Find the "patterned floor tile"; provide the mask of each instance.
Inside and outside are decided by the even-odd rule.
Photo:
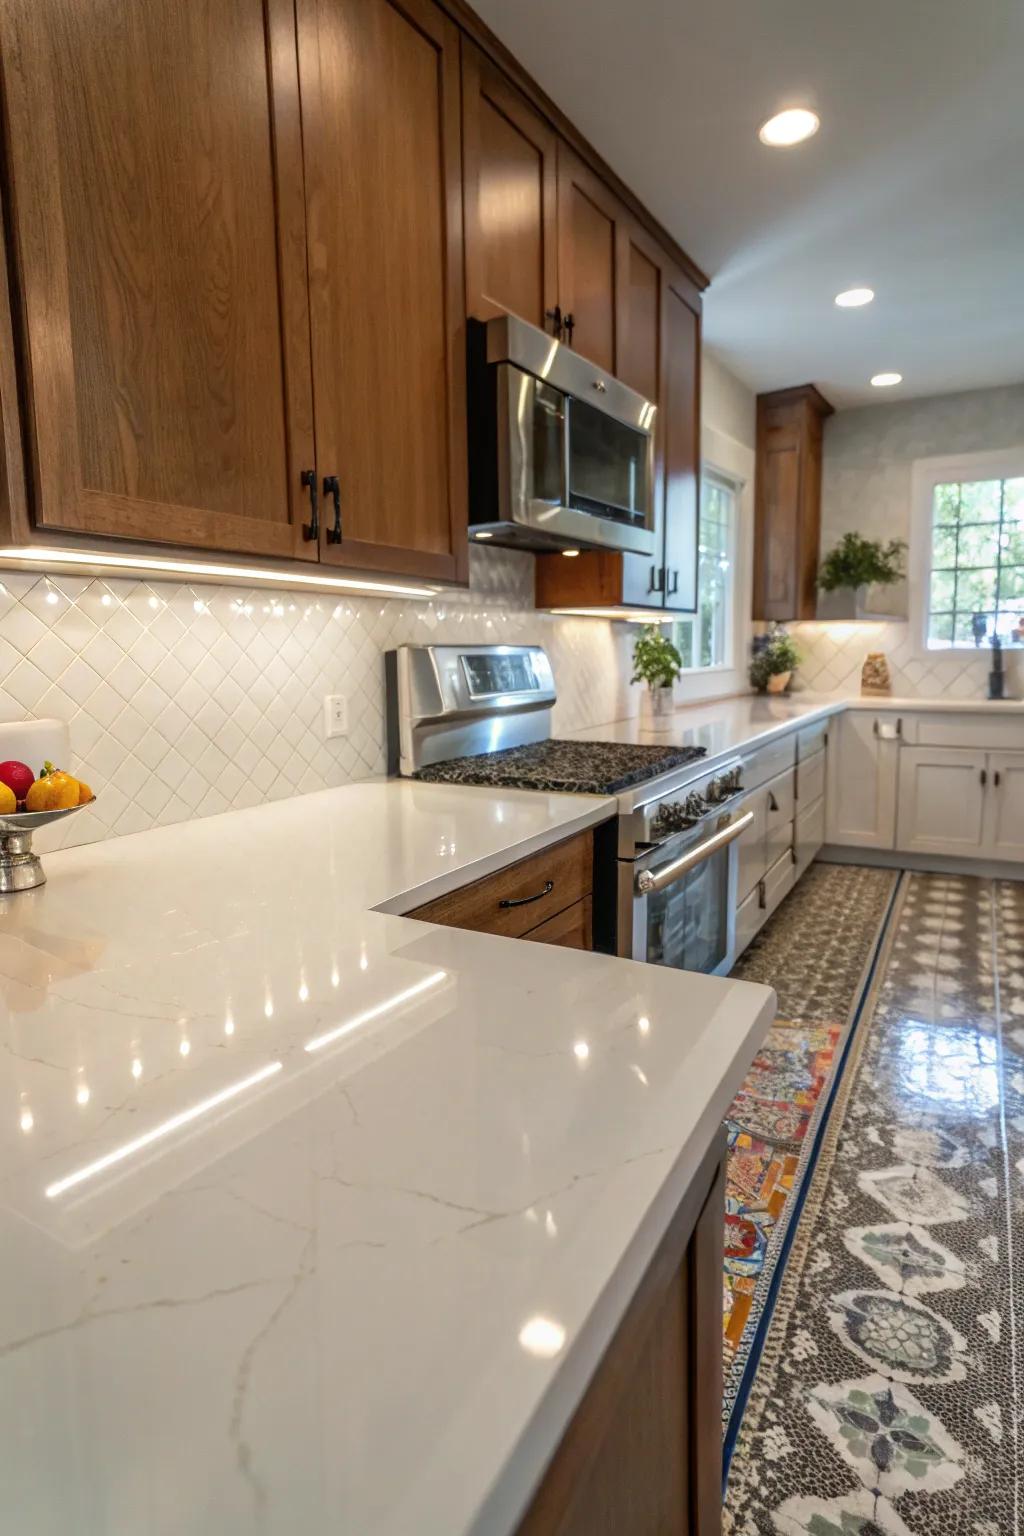
[[[739,1536],[1024,1536],[1024,1422],[1019,1411],[1024,1370],[1024,883],[905,874],[878,973],[847,1057],[792,1243],[732,1454],[724,1530]]]
[[[820,1383],[809,1391],[806,1404],[809,1415],[870,1490],[875,1490],[891,1500],[910,1490],[932,1492],[952,1486],[964,1476],[962,1450],[934,1415],[906,1388],[877,1373],[866,1378],[832,1384]]]

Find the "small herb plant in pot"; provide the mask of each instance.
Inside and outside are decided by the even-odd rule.
[[[793,642],[784,630],[776,630],[761,643],[755,651],[749,670],[750,683],[757,691],[776,694],[785,692],[789,687],[793,673],[799,662],[799,654]]]
[[[680,653],[661,626],[651,624],[644,627],[634,643],[632,683],[647,683],[653,714],[660,716],[669,713],[672,706],[673,686],[682,669],[682,659]]]
[[[822,604],[822,616],[834,618],[856,618],[867,611],[867,592],[870,587],[890,587],[901,581],[905,574],[904,557],[907,544],[901,540],[892,540],[885,544],[880,540],[867,539],[855,532],[847,532],[821,563],[817,584],[826,597],[826,602]]]

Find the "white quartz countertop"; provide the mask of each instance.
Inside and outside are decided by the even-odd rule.
[[[569,739],[615,741],[644,744],[704,745],[709,766],[717,758],[742,750],[750,750],[790,731],[849,709],[878,711],[1024,714],[1024,700],[1004,700],[870,696],[800,692],[779,697],[750,694],[726,697],[701,704],[681,704],[669,715],[655,718],[647,714],[601,724],[568,733]]]
[[[34,1536],[314,1536],[502,1536],[513,1528],[719,1123],[774,1010],[768,989],[424,924],[395,914],[611,814],[613,800],[385,782],[357,785],[47,856],[48,886],[0,902],[0,1149],[0,1475],[5,1527]]]

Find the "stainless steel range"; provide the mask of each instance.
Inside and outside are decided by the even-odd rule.
[[[434,782],[608,795],[617,799],[617,816],[598,840],[595,876],[595,942],[609,952],[684,969],[723,973],[733,964],[737,839],[754,817],[744,810],[739,758],[703,766],[704,747],[552,739],[551,717],[556,695],[550,663],[541,646],[406,646],[386,654],[389,771]]]

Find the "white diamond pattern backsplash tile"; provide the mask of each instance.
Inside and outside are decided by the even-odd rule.
[[[99,796],[90,810],[38,835],[41,849],[86,842],[343,784],[385,771],[384,651],[411,641],[540,642],[549,650],[559,690],[554,729],[568,730],[620,717],[636,710],[635,690],[629,688],[632,629],[598,620],[561,618],[533,611],[533,557],[499,550],[471,551],[471,586],[424,601],[318,596],[291,592],[4,573],[0,579],[0,738],[4,721],[55,716],[69,723],[73,768]],[[338,693],[348,698],[348,736],[325,740],[322,722],[323,696]]]
[[[985,698],[991,658],[988,650],[922,653],[912,642],[910,624],[903,622],[887,622],[846,624],[809,622],[787,625],[801,658],[797,675],[801,686],[816,692],[859,693],[862,664],[869,652],[883,651],[889,661],[894,695],[972,699]],[[1007,674],[1007,694],[1016,695],[1021,692],[1020,660],[1015,652],[1003,652]]]

